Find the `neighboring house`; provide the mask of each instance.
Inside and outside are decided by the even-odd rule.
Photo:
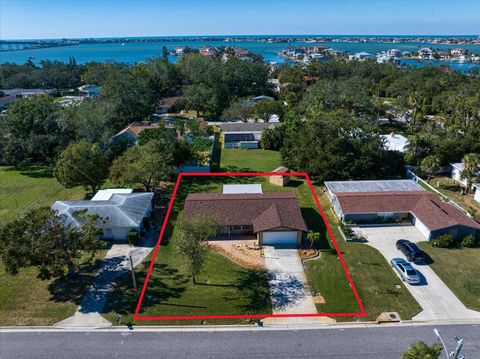
[[[129,231],[136,231],[140,232],[143,228],[143,219],[149,217],[152,211],[152,203],[153,193],[118,193],[118,190],[106,190],[96,194],[95,199],[90,200],[68,201],[56,201],[51,208],[56,211],[58,215],[63,216],[67,224],[80,228],[82,224],[76,216],[74,212],[86,210],[90,214],[97,214],[100,218],[99,227],[102,231],[102,237],[106,239],[121,240],[127,239]]]
[[[219,124],[223,138],[223,148],[258,148],[258,144],[265,129],[272,129],[282,124],[277,122],[271,123],[260,122],[252,123],[234,122],[236,123],[223,123]]]
[[[114,142],[121,142],[125,141],[129,146],[133,146],[137,144],[139,134],[146,129],[160,128],[160,124],[156,123],[144,122],[133,122],[112,137],[111,140]],[[174,126],[168,124],[164,127],[172,131],[176,137],[176,130]]]
[[[461,174],[464,169],[464,167],[463,163],[459,162],[457,163],[450,163],[451,168],[451,172],[450,177],[456,182],[464,187],[468,186],[467,185],[467,179],[465,178],[462,179]],[[478,175],[476,176],[480,177],[480,172],[476,174]]]
[[[10,95],[8,96],[0,97],[0,111],[7,110],[7,109],[11,104],[19,99],[16,95]]]
[[[268,181],[272,184],[280,186],[284,186],[289,183],[290,179],[290,176],[279,175],[277,176],[270,176]],[[289,169],[283,166],[281,166],[272,171],[272,172],[281,174],[290,172],[289,171]]]
[[[421,48],[418,52],[419,58],[422,60],[433,60],[434,58],[433,54],[433,50],[430,48]]]
[[[477,183],[472,186],[475,188],[475,192],[474,199],[478,202],[480,203],[480,183]]]
[[[480,225],[453,206],[444,202],[434,194],[425,190],[413,180],[390,180],[388,181],[355,181],[325,182],[327,193],[331,200],[335,212],[342,221],[360,224],[377,223],[390,223],[410,221],[428,241],[442,234],[448,234],[455,238],[461,238],[466,235],[473,234],[480,229]]]
[[[405,137],[401,135],[392,132],[391,134],[387,135],[380,135],[380,136],[384,141],[384,146],[386,150],[391,151],[396,151],[404,153],[408,150],[409,140]]]
[[[12,89],[6,89],[2,90],[5,96],[9,96],[13,95],[19,98],[28,98],[39,95],[53,95],[57,93],[57,89],[29,89],[19,88],[16,88]]]
[[[155,112],[155,114],[160,115],[172,112],[173,109],[175,105],[182,97],[178,96],[173,96],[175,97],[170,97],[164,98],[160,101],[156,107]]]
[[[198,216],[204,216],[217,218],[219,225],[219,238],[235,239],[235,235],[242,235],[236,238],[243,238],[247,235],[255,235],[259,245],[291,245],[300,246],[303,234],[307,229],[300,210],[296,196],[293,192],[242,193],[246,189],[238,188],[241,193],[232,193],[231,189],[226,193],[192,193],[187,196],[184,209],[184,215],[186,219]]]
[[[360,52],[353,55],[349,57],[354,60],[363,61],[368,60],[373,58],[373,57],[370,53],[364,52]]]
[[[216,55],[219,51],[216,47],[210,46],[205,46],[199,49],[199,53],[203,55],[203,56],[212,57]]]

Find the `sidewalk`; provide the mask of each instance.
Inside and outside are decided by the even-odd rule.
[[[134,267],[141,263],[151,252],[155,246],[158,236],[158,230],[152,230],[146,238],[142,240],[139,246],[134,247],[127,244],[113,244],[107,253],[101,267],[96,276],[93,283],[84,297],[76,312],[73,316],[54,324],[55,327],[63,328],[76,327],[110,327],[112,323],[103,318],[101,314],[106,303],[109,294],[113,289],[117,278],[131,270],[129,256],[131,255]]]

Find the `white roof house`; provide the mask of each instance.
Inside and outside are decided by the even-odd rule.
[[[261,184],[236,184],[234,185],[223,185],[223,188],[222,193],[225,194],[234,194],[259,193],[263,193]]]
[[[134,189],[128,189],[119,188],[115,189],[109,189],[99,190],[91,200],[92,201],[104,201],[108,200],[115,194],[125,194],[132,193]]]
[[[467,179],[461,177],[463,176],[461,176],[463,169],[464,171],[464,166],[462,162],[459,162],[455,163],[450,163],[451,169],[451,173],[450,177],[462,185],[465,186],[467,185]],[[480,172],[478,172],[476,177],[480,177]]]
[[[403,153],[407,151],[409,143],[409,140],[405,137],[401,135],[393,133],[392,133],[388,135],[380,135],[380,136],[384,141],[384,146],[386,150],[391,151],[398,151]]]
[[[474,199],[478,202],[480,203],[480,183],[476,183],[474,184],[473,185],[474,189],[475,187],[475,192]]]
[[[57,201],[53,204],[52,208],[59,216],[63,216],[66,224],[79,228],[82,224],[80,220],[75,213],[79,211],[85,211],[89,214],[95,214],[99,216],[101,220],[97,226],[103,231],[103,238],[119,240],[125,240],[129,232],[133,230],[140,230],[143,225],[143,219],[149,216],[152,210],[152,203],[153,193],[118,193],[112,194],[108,200],[101,200]]]

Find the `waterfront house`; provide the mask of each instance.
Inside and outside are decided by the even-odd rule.
[[[434,59],[433,54],[433,50],[430,48],[422,48],[418,51],[418,55],[419,59],[424,60],[432,60]]]

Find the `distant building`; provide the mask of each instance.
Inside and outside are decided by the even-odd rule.
[[[210,46],[205,46],[199,49],[199,53],[203,55],[203,56],[212,57],[216,55],[219,51],[216,47]]]
[[[400,135],[393,132],[388,135],[380,135],[380,136],[383,140],[384,146],[386,150],[391,151],[396,151],[404,153],[408,150],[409,140],[405,137],[401,135]]]
[[[266,123],[262,122],[252,123],[234,122],[236,123],[225,123],[219,124],[223,139],[223,148],[258,148],[258,144],[265,129],[272,129],[282,124],[280,123]]]
[[[112,137],[111,140],[114,142],[126,142],[130,146],[136,145],[138,141],[138,137],[140,133],[147,129],[151,129],[160,128],[160,124],[156,123],[144,122],[133,122]],[[165,128],[173,132],[174,136],[177,135],[175,126],[166,124]]]
[[[10,95],[8,96],[0,97],[0,111],[2,111],[7,110],[7,109],[11,104],[19,99],[16,95]]]
[[[433,54],[434,54],[432,49],[430,48],[422,48],[418,51],[418,55],[421,60],[433,60],[434,58]]]
[[[161,115],[163,114],[171,113],[175,105],[182,97],[180,96],[171,96],[173,97],[168,97],[161,99],[155,109],[155,114]]]
[[[373,58],[372,55],[366,52],[359,52],[354,55],[350,56],[350,59],[355,60],[361,61],[365,61]]]
[[[402,52],[400,50],[396,49],[390,49],[386,51],[386,55],[390,57],[398,58],[402,56]]]
[[[56,89],[29,89],[19,88],[16,88],[12,89],[6,89],[2,90],[5,96],[15,96],[18,98],[28,98],[39,95],[54,95],[58,92],[57,91]]]

